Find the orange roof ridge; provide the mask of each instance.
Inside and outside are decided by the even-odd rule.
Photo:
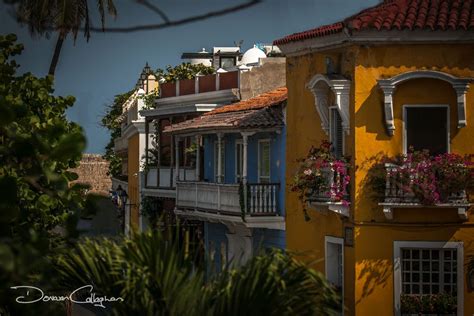
[[[408,30],[423,29],[433,31],[458,30],[462,30],[466,31],[474,28],[474,1],[470,0],[447,0],[441,1],[419,0],[386,0],[372,7],[367,8],[339,22],[292,34],[276,40],[272,43],[275,45],[283,45],[293,42],[301,41],[312,38],[323,37],[342,32],[344,28],[348,28],[353,31],[370,30]]]

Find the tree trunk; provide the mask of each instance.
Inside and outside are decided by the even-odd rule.
[[[56,67],[58,63],[60,54],[63,44],[66,35],[59,33],[56,44],[53,56],[51,61],[49,70],[48,74],[54,76],[55,74]]]

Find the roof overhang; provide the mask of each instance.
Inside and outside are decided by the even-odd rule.
[[[174,114],[178,114],[194,112],[207,112],[221,105],[228,104],[233,102],[239,99],[239,89],[225,89],[227,90],[222,90],[202,93],[158,99],[155,101],[156,109],[144,110],[140,111],[140,114],[145,117],[153,117]]]
[[[217,223],[221,223],[227,226],[237,225],[241,225],[248,228],[263,228],[281,230],[286,230],[285,217],[281,216],[246,216],[244,222],[240,216],[234,216],[211,213],[199,211],[186,211],[175,209],[175,213],[180,216],[193,219],[210,222]]]
[[[273,127],[247,128],[223,127],[195,128],[178,131],[165,131],[163,132],[184,137],[198,135],[212,134],[223,133],[229,134],[234,133],[241,133],[243,132],[252,134],[256,133],[269,132],[273,132],[280,133],[282,126],[277,126]]]
[[[280,44],[279,47],[284,54],[289,57],[307,54],[356,44],[361,45],[366,45],[427,44],[433,43],[442,44],[448,44],[453,43],[457,44],[470,43],[474,43],[474,32],[470,31],[452,30],[441,31],[419,30],[374,30],[356,31],[351,33],[346,27],[342,32],[322,37],[317,37],[300,41],[291,42],[286,44]]]

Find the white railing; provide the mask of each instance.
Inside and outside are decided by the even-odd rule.
[[[410,168],[412,167],[408,164],[402,166],[389,163],[385,164],[386,175],[385,190],[384,203],[417,204],[420,202],[411,189],[418,176],[417,172],[409,173],[409,177],[405,176],[407,175],[406,169]],[[465,190],[452,194],[448,199],[448,204],[461,203],[467,203],[467,198]]]
[[[247,201],[245,204],[245,191],[241,189],[239,184],[224,184],[201,182],[178,182],[177,187],[177,196],[176,203],[177,207],[183,210],[187,209],[241,216],[243,209],[247,208],[246,215],[278,215],[278,202],[279,184],[274,183],[264,184],[247,184]]]
[[[146,174],[146,187],[151,188],[174,188],[176,185],[175,169],[168,167],[159,167],[159,184],[158,181],[158,168],[154,167],[148,167]],[[196,177],[196,171],[193,167],[192,169],[186,168],[187,169],[181,168],[179,170],[180,176],[180,180],[185,181],[195,181]]]
[[[247,213],[254,215],[277,214],[278,210],[278,204],[277,206],[279,187],[279,183],[272,183],[264,184],[248,184],[248,193],[249,195],[247,204]]]
[[[337,198],[337,193],[341,192],[345,201],[349,201],[349,195],[347,191],[348,185],[344,184],[344,178],[347,171],[343,172],[334,169],[331,164],[331,166],[325,168],[321,171],[323,176],[326,181],[326,184],[320,188],[313,190],[309,199],[310,201],[315,202],[322,202],[329,203],[334,202],[340,200],[340,198]]]
[[[176,203],[178,208],[200,210],[221,213],[228,213],[232,215],[241,215],[241,209],[239,199],[239,184],[223,184],[200,182],[178,182],[177,189],[177,198]]]

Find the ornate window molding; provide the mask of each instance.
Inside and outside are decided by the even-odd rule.
[[[466,115],[466,93],[469,88],[469,85],[473,78],[459,78],[447,73],[437,71],[425,70],[421,70],[417,71],[406,72],[387,79],[379,79],[378,83],[384,94],[384,105],[385,121],[388,135],[392,136],[395,130],[393,112],[393,98],[397,85],[403,82],[413,79],[424,78],[437,79],[445,81],[451,84],[456,92],[457,96],[458,129],[467,126]]]
[[[332,79],[325,75],[317,74],[310,80],[306,86],[313,94],[315,99],[315,107],[321,120],[321,128],[329,135],[329,107],[334,104],[329,104],[329,93],[331,90],[335,97],[335,104],[342,119],[342,125],[345,132],[349,135],[350,127],[350,115],[349,111],[350,99],[350,91],[351,81],[344,78],[342,76]]]

